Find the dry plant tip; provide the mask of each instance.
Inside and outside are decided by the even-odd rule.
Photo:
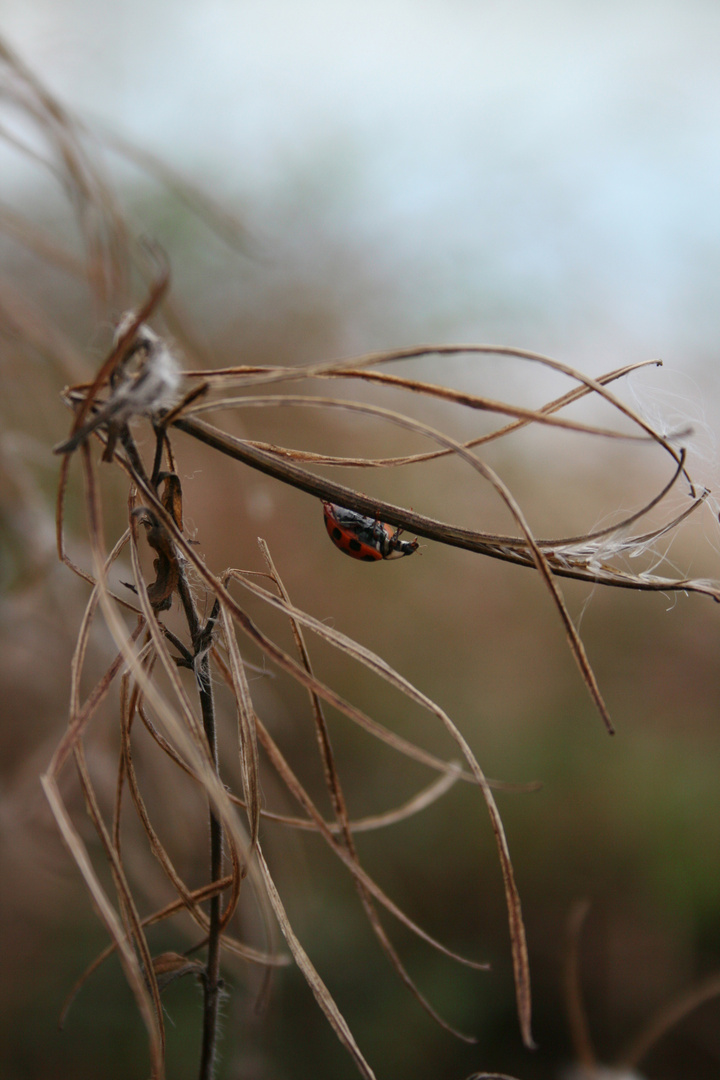
[[[119,432],[136,416],[157,417],[176,404],[182,371],[177,360],[163,339],[145,323],[141,323],[122,350],[109,375],[110,394],[106,401],[98,405],[97,411],[66,440],[54,448],[55,454],[65,454],[73,451],[94,432],[101,428],[107,428],[108,442],[102,460],[110,461]],[[126,311],[121,318],[114,334],[113,352],[118,351],[121,344],[137,319],[135,311]]]

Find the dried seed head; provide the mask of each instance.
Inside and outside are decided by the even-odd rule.
[[[119,430],[135,416],[153,416],[162,410],[170,409],[177,400],[181,376],[180,366],[164,340],[145,323],[141,323],[127,347],[125,354],[112,373],[110,380],[110,395],[85,424],[66,441],[55,447],[55,453],[67,453],[73,450],[93,432],[104,426],[108,428],[109,439],[106,460],[111,459],[113,446]],[[128,310],[120,319],[114,335],[114,348],[128,330],[136,317],[134,312]]]
[[[143,322],[138,328],[125,356],[113,375],[111,396],[108,403],[115,405],[114,418],[118,421],[125,421],[133,415],[152,415],[160,410],[171,407],[176,402],[180,379],[180,367],[164,340]],[[127,311],[120,319],[114,335],[114,344],[118,342],[135,319],[135,312]]]

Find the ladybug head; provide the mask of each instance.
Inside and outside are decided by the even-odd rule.
[[[419,541],[417,538],[411,541],[400,540],[400,534],[402,530],[399,528],[393,532],[390,526],[384,524],[384,528],[388,535],[386,546],[388,552],[383,556],[386,558],[395,558],[407,556],[417,552],[419,545]]]

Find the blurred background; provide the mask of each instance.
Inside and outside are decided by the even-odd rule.
[[[364,3],[127,0],[114,10],[85,0],[0,3],[3,36],[55,96],[93,132],[88,151],[117,195],[130,230],[159,240],[174,272],[167,321],[190,365],[299,364],[426,342],[491,342],[540,351],[595,376],[634,361],[663,358],[617,391],[666,431],[686,429],[692,477],[716,491],[720,385],[716,358],[720,259],[720,9],[701,0],[594,4],[419,0]],[[532,1080],[558,1080],[575,1056],[562,998],[568,918],[578,899],[591,901],[579,961],[597,1057],[610,1063],[659,1009],[720,969],[717,610],[709,599],[563,585],[619,733],[608,739],[579,679],[549,599],[534,574],[428,542],[415,559],[369,567],[344,558],[327,542],[317,501],[177,439],[187,518],[211,567],[261,568],[255,537],[264,536],[295,603],[374,649],[452,715],[490,777],[543,784],[539,792],[499,794],[528,930],[538,1050],[523,1050],[518,1033],[501,877],[489,825],[477,795],[459,788],[411,822],[360,839],[360,856],[387,892],[449,946],[492,964],[492,973],[469,973],[391,927],[410,972],[447,1019],[480,1039],[470,1048],[434,1026],[388,969],[363,919],[354,888],[314,839],[267,828],[266,843],[298,932],[379,1078],[453,1080],[485,1068]],[[62,1033],[56,1027],[65,994],[106,940],[43,799],[38,781],[66,724],[70,657],[88,589],[56,562],[53,518],[58,462],[49,452],[71,423],[58,392],[93,373],[107,351],[115,295],[100,312],[86,284],[55,251],[82,252],[71,203],[55,176],[13,143],[47,153],[4,89],[2,127],[2,433],[0,444],[2,828],[0,1075],[8,1080],[145,1076],[144,1035],[118,965],[107,963],[79,995]],[[645,451],[548,434],[509,441],[490,455],[540,535],[576,534],[638,506],[667,480],[668,465]],[[345,1078],[355,1073],[297,971],[280,971],[259,1011],[257,975],[229,968],[220,1078]],[[333,473],[339,481],[468,527],[515,531],[491,494],[457,464],[418,469]],[[285,413],[238,418],[244,436],[325,452],[387,456],[423,447],[397,430],[336,415],[320,418]],[[353,817],[390,809],[432,778],[334,716],[331,722]],[[672,1029],[640,1065],[647,1078],[711,1080],[720,1069],[720,1000],[708,1001]],[[535,406],[568,388],[520,361],[422,360],[414,375]],[[318,646],[317,666],[337,688],[394,729],[449,757],[454,750],[429,722]],[[309,784],[320,775],[306,702],[293,688],[259,675],[253,685],[260,712]],[[712,499],[673,542],[662,572],[719,578],[717,506]],[[190,1080],[196,1074],[200,996],[181,984],[168,994],[168,1077]],[[111,702],[90,743],[93,766],[113,790],[117,742]],[[159,796],[156,810],[171,842],[205,835],[202,806],[170,812]],[[413,414],[467,439],[481,429],[477,418],[423,403]],[[123,528],[123,483],[108,475],[106,498],[109,530]],[[68,527],[79,558],[84,554],[78,483],[70,492]],[[90,663],[99,675],[113,650],[99,632]],[[197,191],[233,215],[219,228]],[[69,770],[66,797],[82,822],[82,805]],[[269,779],[266,800],[279,808],[284,796]],[[399,407],[403,399],[367,393],[371,400]],[[179,947],[167,929],[158,945]]]

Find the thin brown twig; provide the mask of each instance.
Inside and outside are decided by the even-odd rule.
[[[370,497],[354,489],[314,474],[269,452],[193,418],[180,418],[174,426],[215,449],[285,483],[305,491],[321,500],[333,502],[422,537],[525,567],[535,566],[525,541],[516,536],[502,536],[461,528],[420,514],[377,497]],[[720,586],[711,582],[683,578],[677,579],[627,574],[617,568],[585,561],[581,566],[558,558],[552,562],[551,569],[555,576],[641,591],[678,591],[703,593],[720,602]],[[539,539],[535,542],[540,549],[548,548],[548,557],[553,554],[553,549],[565,541]],[[705,496],[699,496],[689,509],[689,513],[702,504]],[[572,538],[573,542],[579,542],[580,538]]]

